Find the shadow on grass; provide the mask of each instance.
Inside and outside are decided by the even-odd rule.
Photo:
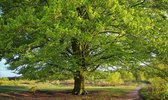
[[[65,88],[60,89],[60,88],[53,90],[38,90],[34,96],[31,92],[25,92],[30,90],[29,89],[28,87],[20,86],[0,86],[0,94],[2,93],[1,97],[0,95],[0,100],[48,100],[82,100],[111,100],[111,98],[118,98],[122,95],[127,93],[131,91],[130,90],[129,88],[123,89],[125,88],[109,87],[95,87],[87,88],[88,94],[86,95],[72,95],[71,91],[73,90]]]
[[[114,93],[122,93],[120,94],[124,93],[127,93],[131,90],[127,89],[119,88],[112,88],[108,87],[110,88],[106,87],[108,88],[90,88],[87,90],[95,92],[96,91],[104,91]]]
[[[0,93],[15,93],[24,92],[29,90],[29,88],[25,86],[0,86]]]

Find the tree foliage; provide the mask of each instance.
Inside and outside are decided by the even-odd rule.
[[[24,75],[36,77],[44,76],[48,77],[47,73],[53,75],[57,72],[60,72],[59,69],[62,69],[61,73],[68,71],[74,72],[80,70],[81,66],[86,70],[91,71],[95,69],[99,66],[103,66],[105,64],[109,64],[113,65],[114,61],[118,63],[119,59],[123,60],[127,59],[133,53],[138,56],[138,52],[142,53],[139,49],[144,49],[141,44],[145,43],[142,39],[143,33],[151,27],[150,22],[151,22],[146,13],[142,10],[131,9],[128,5],[121,4],[117,0],[98,1],[69,1],[69,2],[60,0],[50,1],[37,0],[32,2],[31,0],[13,1],[6,1],[2,0],[1,3],[3,13],[1,19],[1,53],[2,57],[7,59],[7,62],[11,65],[9,69],[18,69],[20,73],[24,73]],[[144,16],[143,19],[139,16]]]
[[[106,81],[112,85],[120,85],[124,83],[123,79],[121,78],[121,74],[118,72],[113,72],[115,73],[111,73],[111,74],[107,76]]]
[[[2,12],[0,19],[1,26],[0,27],[0,57],[6,59],[10,69],[15,69],[24,76],[33,79],[52,79],[61,74],[72,74],[77,81],[78,77],[82,78],[77,83],[83,82],[86,72],[92,72],[101,67],[110,66],[122,67],[134,62],[142,63],[143,62],[151,61],[152,53],[156,54],[160,61],[166,61],[167,57],[163,54],[167,52],[167,31],[165,27],[161,28],[162,25],[167,25],[167,18],[165,15],[167,1],[165,0],[157,1],[153,0],[138,2],[140,0],[131,0],[127,1],[117,0],[107,0],[103,1],[89,0],[17,0],[1,0],[0,5]],[[161,2],[165,3],[162,5],[158,4]],[[77,91],[80,95],[83,92]]]

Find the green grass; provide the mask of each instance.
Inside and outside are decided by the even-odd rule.
[[[96,87],[92,86],[94,87],[88,87],[87,90],[91,92],[97,91],[100,92],[105,92],[111,95],[119,96],[120,95],[125,94],[129,92],[133,89],[135,89],[135,86],[114,86],[100,87]]]
[[[89,100],[93,99],[100,100],[107,99],[109,100],[114,97],[120,97],[120,96],[125,94],[131,91],[131,90],[136,88],[136,86],[102,86],[104,87],[96,86],[86,86],[86,90],[88,91],[88,94],[83,96],[76,96],[71,94],[71,92],[73,88],[73,86],[58,85],[54,85],[47,82],[37,82],[39,83],[34,82],[30,82],[30,84],[23,84],[21,83],[26,83],[22,81],[23,82],[19,82],[16,84],[6,84],[0,85],[0,94],[20,93],[23,92],[30,92],[30,88],[34,86],[37,86],[37,90],[42,92],[43,93],[52,93],[57,94],[52,96],[55,96],[52,98],[57,98],[56,100],[68,99],[75,100]],[[2,98],[4,98],[0,96],[0,100]],[[57,95],[59,94],[61,94],[62,95]],[[6,100],[8,100],[7,98]]]
[[[109,92],[113,94],[113,93],[117,94],[121,94],[129,92],[130,90],[136,88],[133,86],[120,86],[110,87],[112,86],[105,87],[89,86],[85,88],[87,89],[86,90],[89,92],[99,92],[97,91],[102,92],[102,91],[105,92]],[[34,85],[26,85],[28,86],[24,85],[16,86],[12,85],[14,86],[10,85],[12,86],[8,85],[3,85],[5,86],[0,86],[0,93],[16,93],[30,91],[30,88]],[[38,90],[43,91],[64,91],[71,90],[74,88],[71,86],[63,86],[53,85],[49,84],[51,85],[43,84],[42,86],[41,82],[38,86],[37,84],[38,88]]]
[[[6,84],[0,85],[0,93],[12,93],[27,92],[25,91],[30,92],[32,87],[36,86],[37,88],[37,90],[44,91],[63,91],[70,90],[74,87],[70,86],[67,86],[55,85],[48,83],[43,82],[35,83],[36,82],[29,84],[24,84],[18,83],[17,85],[11,84]]]
[[[116,87],[112,86],[99,87],[97,86],[90,86],[86,87],[86,89],[88,93],[97,92],[106,92],[107,93],[119,95],[124,94],[129,92],[130,90],[135,89],[135,86],[114,86]],[[39,88],[40,91],[70,91],[74,88],[71,86],[49,86],[51,87],[46,86],[46,87]]]
[[[29,90],[29,88],[24,86],[0,86],[0,93],[15,93],[24,92]]]

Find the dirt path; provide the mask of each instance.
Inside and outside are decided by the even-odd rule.
[[[104,91],[102,91],[94,92],[87,95],[81,96],[81,95],[79,96],[73,95],[72,96],[71,91],[57,91],[37,92],[36,95],[32,95],[32,93],[28,92],[17,93],[11,94],[6,94],[0,93],[0,100],[142,100],[139,95],[139,91],[141,88],[142,87],[137,87],[137,88],[133,90],[126,94],[118,96],[112,95],[108,92]]]
[[[127,94],[126,94],[123,96],[112,99],[114,100],[144,100],[140,97],[139,93],[139,89],[140,91],[141,87],[137,87],[136,89]]]

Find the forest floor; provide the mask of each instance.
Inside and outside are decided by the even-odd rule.
[[[142,100],[139,95],[139,90],[142,88],[138,87],[134,88],[126,87],[127,88],[120,87],[122,88],[114,87],[100,87],[96,88],[90,88],[88,89],[89,93],[86,95],[73,95],[71,94],[71,90],[59,91],[53,91],[55,90],[49,91],[37,91],[35,95],[34,95],[30,92],[25,91],[27,92],[13,93],[0,93],[0,100]]]

